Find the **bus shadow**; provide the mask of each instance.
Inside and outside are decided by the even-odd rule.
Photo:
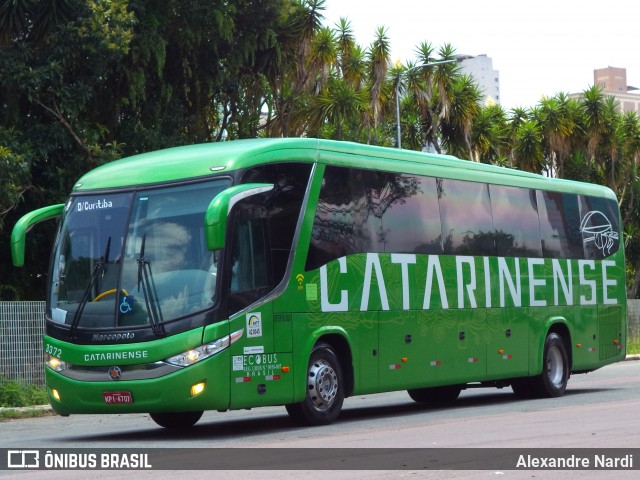
[[[67,440],[82,442],[94,442],[101,441],[129,443],[133,441],[148,442],[163,440],[228,440],[288,432],[296,430],[304,431],[311,429],[332,428],[299,426],[290,418],[283,407],[280,413],[262,413],[260,408],[247,411],[247,417],[223,419],[224,413],[220,417],[206,416],[191,429],[181,430],[170,430],[157,426],[149,419],[150,427],[143,430],[115,433],[84,435]],[[396,398],[388,405],[377,404],[373,406],[345,406],[338,420],[341,423],[350,423],[369,422],[376,419],[422,415],[427,412],[457,411],[480,407],[506,405],[514,403],[545,402],[552,408],[556,404],[549,403],[555,399],[523,399],[516,396],[509,387],[503,390],[478,392],[470,389],[473,393],[469,394],[464,393],[455,401],[446,404],[416,403],[407,396],[406,401]],[[613,390],[600,388],[577,388],[565,391],[568,397]],[[562,401],[562,397],[555,400]]]

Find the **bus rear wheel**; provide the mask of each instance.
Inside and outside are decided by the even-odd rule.
[[[196,424],[203,414],[202,410],[194,412],[181,412],[159,413],[151,413],[150,416],[154,421],[157,424],[162,427],[175,430],[183,429],[187,429]]]
[[[564,342],[562,338],[559,334],[552,332],[546,338],[543,353],[543,366],[541,374],[537,376],[517,379],[512,382],[512,387],[516,395],[523,398],[549,398],[562,396],[565,392],[570,374],[567,350]]]
[[[452,385],[450,386],[414,389],[406,390],[412,400],[419,403],[449,403],[455,401],[461,393],[462,387],[458,385]]]
[[[309,425],[324,425],[329,424],[336,420],[340,413],[344,399],[344,385],[341,367],[337,356],[331,346],[325,343],[318,343],[314,348],[310,356],[307,372],[306,387],[306,395],[304,401],[286,406],[288,414],[297,422]]]

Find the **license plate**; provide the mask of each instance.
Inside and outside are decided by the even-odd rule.
[[[103,398],[105,403],[110,404],[132,404],[133,400],[131,392],[121,391],[123,392],[103,392]]]

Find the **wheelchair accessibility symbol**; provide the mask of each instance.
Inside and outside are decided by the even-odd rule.
[[[119,306],[119,310],[121,314],[125,314],[130,312],[133,310],[134,298],[135,297],[128,295],[126,295],[122,297],[122,301],[120,305]]]

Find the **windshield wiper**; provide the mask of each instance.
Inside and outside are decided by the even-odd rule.
[[[110,247],[111,241],[111,235],[107,241],[104,256],[96,261],[90,278],[73,318],[70,328],[70,335],[72,339],[76,339],[79,322],[85,307],[89,300],[93,288],[96,284],[99,277],[102,277],[106,273],[109,260]]]
[[[164,329],[161,323],[163,321],[161,309],[158,306],[158,297],[151,270],[151,263],[145,256],[146,233],[143,237],[139,257],[137,258],[138,272],[138,291],[140,291],[140,286],[142,283],[142,290],[150,320],[152,330],[156,336],[162,336],[165,334]]]

